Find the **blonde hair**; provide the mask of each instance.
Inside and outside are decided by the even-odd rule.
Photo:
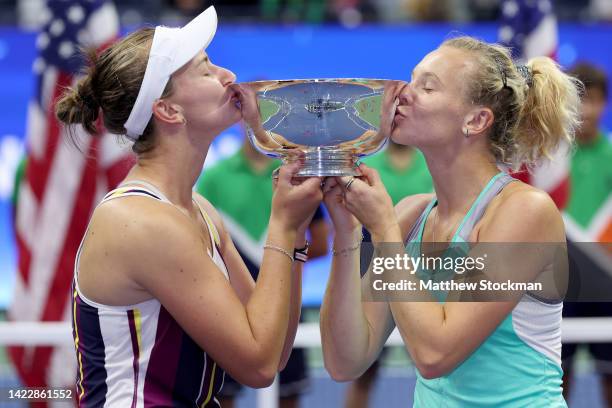
[[[56,104],[56,118],[67,125],[81,124],[88,133],[94,135],[98,134],[97,124],[100,112],[106,129],[114,134],[126,134],[124,125],[136,100],[145,72],[154,32],[154,28],[143,28],[107,48],[99,54],[94,49],[86,51],[89,63],[85,74],[74,87],[66,90]],[[154,123],[151,119],[143,133],[133,145],[132,149],[136,154],[146,153],[155,147]],[[172,91],[172,81],[170,80],[161,97],[167,97]],[[69,133],[74,142],[75,135],[71,128]]]
[[[536,165],[543,157],[550,158],[562,142],[573,143],[575,131],[579,124],[579,109],[582,84],[576,79],[562,72],[558,65],[548,57],[538,57],[530,59],[524,68],[517,67],[511,57],[509,49],[497,44],[491,44],[466,36],[446,40],[442,45],[467,51],[474,57],[475,65],[468,84],[466,98],[476,104],[489,107],[493,112],[495,119],[489,136],[492,152],[498,161],[515,169],[525,164],[529,169]]]

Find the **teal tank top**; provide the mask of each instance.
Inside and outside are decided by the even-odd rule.
[[[561,342],[561,322],[562,302],[548,302],[526,293],[513,310],[478,348],[450,373],[435,379],[425,379],[418,371],[414,397],[414,407],[424,408],[441,407],[447,408],[486,407],[516,407],[545,408],[568,407],[562,395]],[[467,243],[469,236],[477,222],[481,219],[489,203],[513,178],[505,173],[499,173],[492,178],[479,195],[460,224],[451,241],[453,249],[462,248],[461,243]],[[407,250],[411,252],[419,248],[428,215],[437,202],[435,197],[416,221],[407,238]],[[418,272],[420,278],[433,279],[427,270]],[[441,294],[433,294],[442,302]],[[443,281],[449,277],[440,277]]]

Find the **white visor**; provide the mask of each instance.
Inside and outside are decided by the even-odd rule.
[[[152,116],[152,108],[155,101],[161,97],[171,75],[182,67],[209,45],[216,31],[217,25],[217,15],[214,7],[210,6],[182,28],[172,28],[160,26],[156,27],[143,80],[136,100],[128,118],[124,125],[128,137],[133,140],[137,140],[144,131]]]

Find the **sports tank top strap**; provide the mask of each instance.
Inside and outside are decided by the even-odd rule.
[[[504,172],[500,172],[492,178],[479,195],[462,221],[455,234],[453,241],[460,241],[467,242],[470,235],[475,225],[482,217],[488,205],[495,196],[497,196],[506,185],[515,180],[513,177]]]
[[[421,241],[422,236],[425,222],[429,214],[434,206],[437,202],[437,199],[434,197],[427,206],[417,219],[410,230],[404,242],[406,244],[417,241]]]
[[[220,246],[220,236],[218,231],[214,223],[208,214],[203,208],[198,201],[194,195],[193,201],[198,208],[200,213],[205,221],[207,225],[211,241],[218,247]]]
[[[170,204],[172,203],[154,186],[147,182],[139,180],[134,180],[122,184],[115,189],[106,194],[100,204],[109,200],[121,197],[130,196],[140,196],[149,197]]]

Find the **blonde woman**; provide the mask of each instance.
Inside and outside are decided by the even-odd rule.
[[[522,67],[514,64],[507,49],[467,37],[449,39],[424,58],[413,71],[411,82],[399,90],[391,134],[394,142],[415,146],[424,153],[434,183],[435,195],[418,195],[405,198],[394,209],[376,171],[361,165],[364,179],[328,179],[325,183],[325,202],[335,226],[334,255],[331,274],[322,307],[321,324],[325,365],[333,378],[340,381],[356,378],[374,361],[394,327],[398,328],[417,369],[414,405],[418,407],[557,407],[566,405],[561,393],[561,299],[553,292],[542,298],[526,292],[512,300],[493,302],[361,302],[361,286],[359,270],[359,244],[362,224],[372,233],[373,244],[437,242],[438,246],[452,243],[517,242],[529,243],[566,242],[561,215],[548,195],[516,180],[498,169],[500,164],[513,166],[532,165],[557,147],[563,141],[571,142],[577,122],[580,83],[561,72],[556,64],[548,58],[535,58]],[[504,259],[502,264],[518,279],[532,281],[554,261],[548,256],[524,258],[513,271],[516,258]]]

